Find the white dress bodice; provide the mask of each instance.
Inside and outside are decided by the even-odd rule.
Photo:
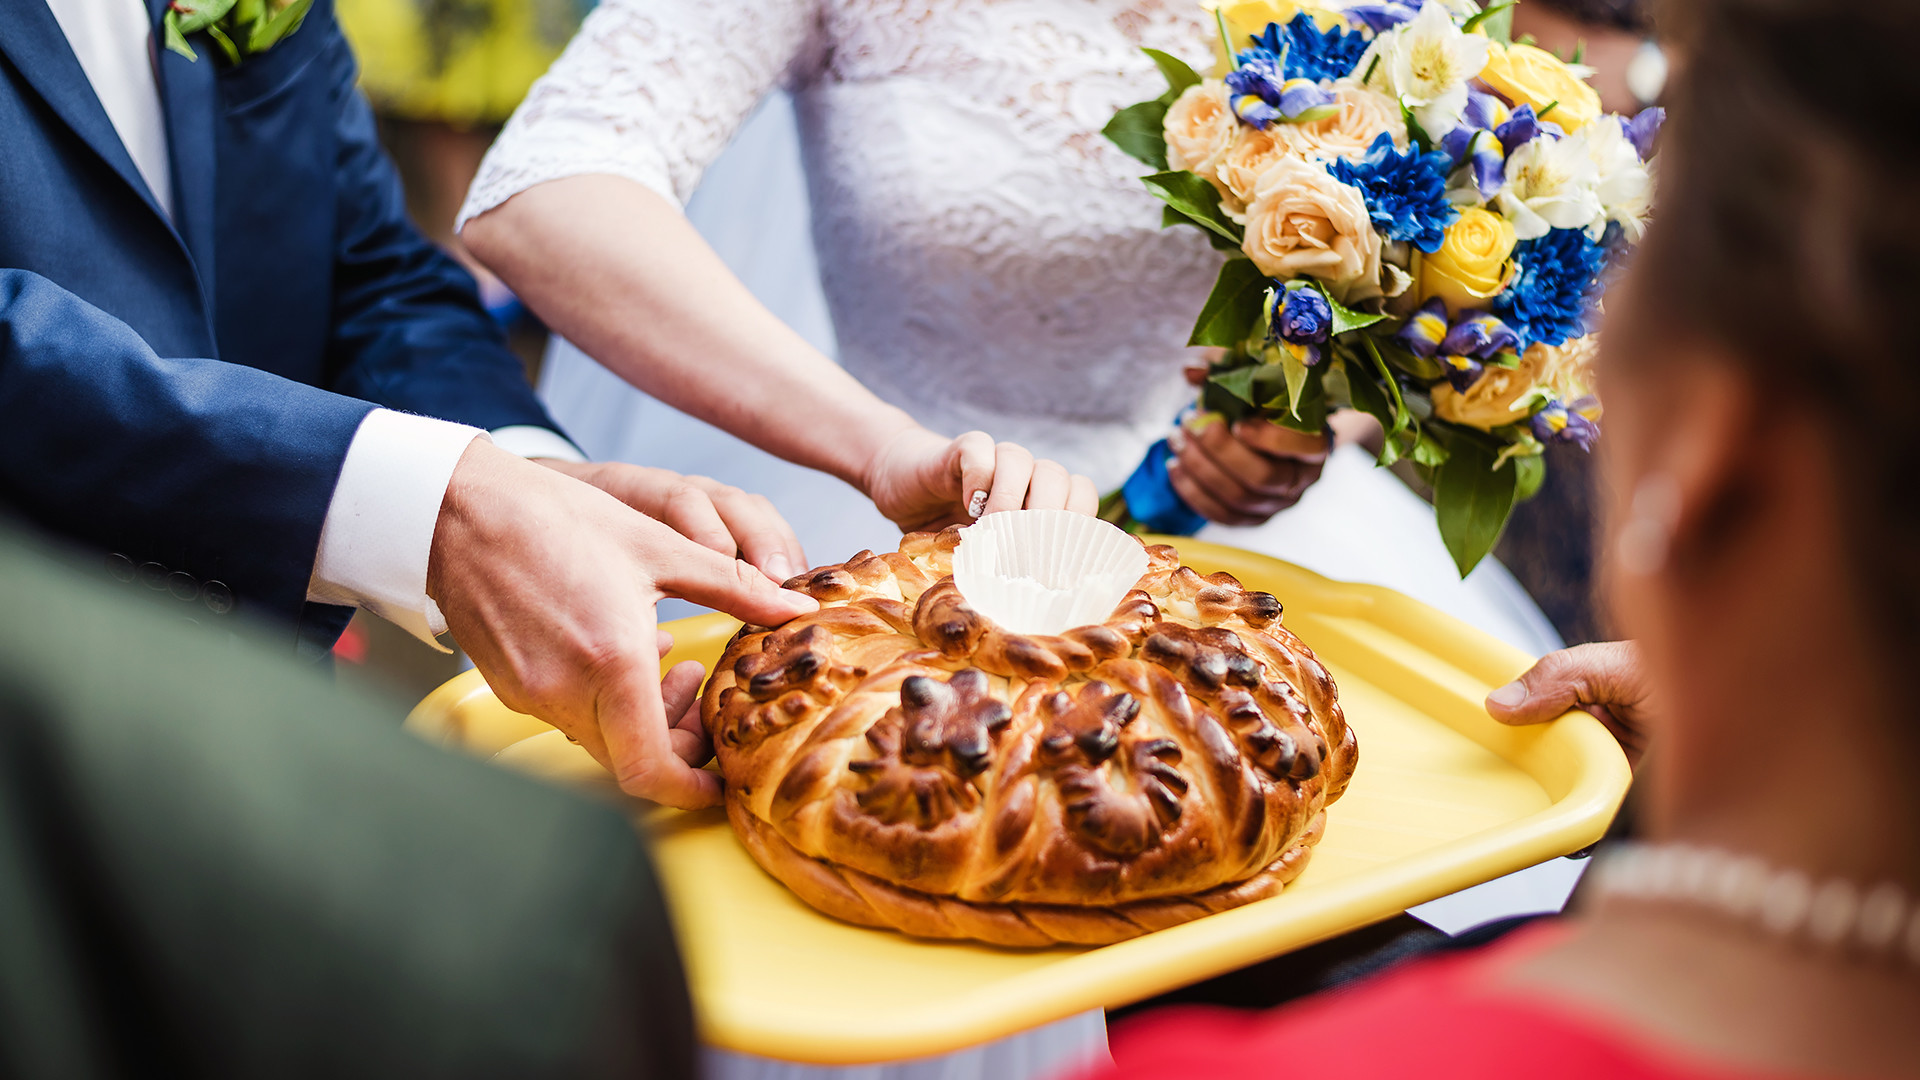
[[[1190,353],[1183,345],[1221,259],[1193,229],[1161,231],[1159,205],[1138,180],[1147,168],[1122,154],[1099,133],[1118,108],[1152,96],[1165,87],[1142,45],[1205,64],[1210,56],[1209,33],[1193,0],[603,0],[564,55],[535,87],[487,157],[463,211],[463,221],[542,181],[588,172],[632,178],[682,205],[760,99],[779,86],[792,94],[800,131],[820,276],[837,335],[839,362],[875,392],[943,434],[981,428],[1091,475],[1102,489],[1118,486],[1189,394],[1180,373]]]

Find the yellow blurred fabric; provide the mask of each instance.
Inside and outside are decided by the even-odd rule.
[[[400,119],[442,122],[462,127],[502,124],[574,33],[593,0],[337,0],[337,16],[360,61],[362,86],[380,114]]]

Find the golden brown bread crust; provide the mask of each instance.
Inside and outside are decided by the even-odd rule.
[[[1223,573],[1204,577],[1180,565],[1174,548],[1150,547],[1148,571],[1106,622],[1051,636],[1013,634],[971,609],[949,574],[959,530],[903,537],[899,553],[861,554],[787,583],[821,600],[821,610],[775,629],[745,626],[729,645],[703,695],[703,715],[727,781],[730,818],[757,861],[814,906],[845,920],[932,937],[971,937],[1006,945],[1115,941],[1270,895],[1303,869],[1328,804],[1346,787],[1358,753],[1329,676],[1307,647],[1279,624],[1280,604]]]

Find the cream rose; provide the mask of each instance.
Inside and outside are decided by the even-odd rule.
[[[1232,110],[1224,82],[1208,79],[1186,89],[1168,109],[1163,129],[1169,168],[1176,170],[1188,170],[1213,180],[1215,166],[1228,149],[1239,125]]]
[[[1334,88],[1339,112],[1323,120],[1301,124],[1277,124],[1273,126],[1278,141],[1297,156],[1311,160],[1329,162],[1337,158],[1358,159],[1381,133],[1390,133],[1397,148],[1404,150],[1408,141],[1402,109],[1390,96],[1355,84],[1337,84]]]
[[[1322,166],[1291,157],[1280,158],[1261,175],[1246,213],[1244,251],[1262,272],[1281,280],[1310,275],[1322,281],[1337,300],[1349,304],[1381,296],[1381,241],[1372,227],[1361,191],[1335,180]]]
[[[1450,385],[1443,382],[1433,388],[1432,397],[1433,413],[1441,419],[1487,431],[1527,419],[1525,410],[1515,410],[1514,405],[1540,382],[1549,365],[1555,361],[1554,350],[1542,344],[1534,344],[1521,356],[1517,368],[1506,368],[1489,364],[1479,379],[1464,393],[1454,391]]]
[[[1222,210],[1235,221],[1245,225],[1247,207],[1253,201],[1259,178],[1277,162],[1291,153],[1288,147],[1277,141],[1273,132],[1282,125],[1275,124],[1264,130],[1243,125],[1233,138],[1232,143],[1217,165],[1214,185],[1222,194]]]

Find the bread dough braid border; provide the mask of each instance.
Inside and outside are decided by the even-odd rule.
[[[1316,815],[1294,844],[1263,871],[1244,881],[1187,896],[1127,902],[1105,907],[1035,904],[987,904],[928,894],[899,887],[868,874],[803,854],[746,806],[745,800],[729,791],[726,807],[732,826],[760,866],[812,907],[847,922],[933,939],[971,939],[1008,947],[1113,944],[1276,895],[1305,870],[1313,847],[1325,830],[1325,810]]]

